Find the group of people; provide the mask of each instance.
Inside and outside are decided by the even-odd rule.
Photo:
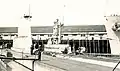
[[[115,31],[120,31],[120,24],[116,23],[112,26],[112,29]]]
[[[84,47],[78,47],[78,49],[75,49],[74,45],[73,47],[69,46],[70,47],[65,48],[63,52],[63,54],[69,54],[73,53],[78,54],[82,54],[86,52],[86,48]]]
[[[78,48],[79,54],[83,54],[86,50],[86,48],[84,47],[80,47]]]
[[[80,54],[84,54],[86,52],[86,48],[84,47],[79,47],[75,49],[75,46],[74,48],[73,46],[71,51],[74,53],[76,54],[74,55]]]
[[[33,55],[37,54],[38,49],[39,51],[40,45],[37,43],[33,44],[31,46],[31,55]]]
[[[11,49],[12,45],[12,43],[4,43],[1,45],[2,49],[6,48]]]
[[[41,59],[41,53],[43,50],[42,51],[43,46],[42,45],[38,45],[40,44],[36,42],[37,43],[32,44],[31,47],[31,55],[38,55],[38,59]]]

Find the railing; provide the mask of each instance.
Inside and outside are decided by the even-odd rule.
[[[9,66],[6,64],[6,60],[8,62],[12,60],[22,66],[28,69],[29,70],[34,71],[34,62],[38,60],[42,60],[40,59],[38,59],[38,55],[31,55],[27,53],[23,53],[23,50],[20,51],[20,52],[10,49],[5,49],[7,50],[3,49],[5,50],[3,54],[4,55],[6,56],[2,57],[4,56],[0,56],[0,59],[4,61],[1,61],[5,67],[5,68]],[[32,60],[32,69],[25,65],[15,60]],[[13,54],[17,54],[14,56],[9,56],[4,53],[7,53],[10,52]],[[2,49],[1,48],[1,50],[2,50]],[[16,56],[17,56],[17,57],[16,58]]]

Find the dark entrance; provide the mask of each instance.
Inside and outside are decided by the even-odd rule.
[[[86,53],[111,53],[110,45],[109,40],[73,40],[65,41],[67,40],[62,40],[62,44],[69,44],[71,46],[71,50],[73,50],[72,46],[73,47],[74,45],[75,51],[78,50],[78,47],[85,47],[86,49]]]

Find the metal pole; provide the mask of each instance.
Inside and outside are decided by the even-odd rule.
[[[79,48],[80,46],[80,38],[79,40]]]
[[[23,49],[22,51],[22,59],[23,57]]]
[[[59,27],[59,33],[58,42],[60,45],[61,41],[61,24],[60,22],[58,29]]]
[[[69,37],[67,40],[67,44],[69,44]]]
[[[87,31],[86,43],[86,49],[88,49],[88,33]],[[85,51],[86,51],[86,50],[85,49]]]
[[[109,40],[107,38],[107,54],[108,52],[108,46]]]
[[[38,47],[39,45],[39,34],[38,36]]]
[[[102,40],[102,51],[104,54],[104,40]]]
[[[95,53],[96,47],[95,49],[95,44],[94,39],[92,40],[93,44],[93,48],[94,52],[92,53]]]
[[[87,47],[87,36],[86,38],[86,49]]]
[[[96,45],[97,45],[97,41],[95,41],[95,43],[96,53],[98,52],[98,47]]]
[[[75,48],[74,39],[72,39],[73,45],[72,49],[73,47],[73,53],[75,56]]]
[[[32,65],[32,71],[34,71],[34,64],[35,60],[33,60]]]
[[[89,40],[89,50],[91,54],[91,40]]]
[[[120,60],[117,65],[116,65],[112,71],[116,71],[115,70],[119,64],[120,62]]]
[[[99,40],[98,41],[98,51],[100,54],[100,49]]]

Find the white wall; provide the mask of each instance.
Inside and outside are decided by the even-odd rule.
[[[109,17],[107,18],[110,20],[106,21],[105,25],[107,32],[108,37],[112,39],[111,41],[110,39],[110,42],[111,54],[120,54],[120,42],[118,36],[120,36],[120,35],[116,35],[112,29],[112,27],[115,21],[115,17]]]

